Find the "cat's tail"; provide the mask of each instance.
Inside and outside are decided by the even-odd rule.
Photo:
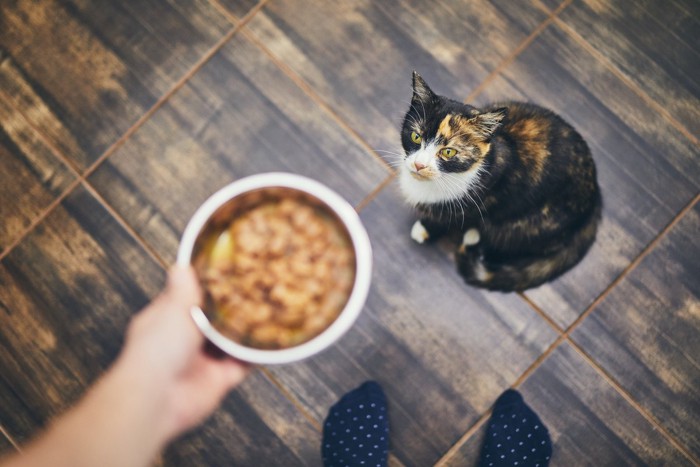
[[[577,235],[565,242],[550,246],[547,252],[537,256],[525,256],[505,258],[497,255],[490,255],[489,251],[478,245],[459,251],[457,255],[457,265],[460,273],[467,283],[478,287],[505,292],[520,291],[538,286],[559,276],[575,266],[585,255],[595,240],[597,228],[600,218],[600,209],[597,209],[582,229],[578,231]]]

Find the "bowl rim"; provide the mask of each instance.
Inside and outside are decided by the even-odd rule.
[[[333,323],[317,336],[306,342],[294,347],[274,350],[266,350],[247,347],[228,338],[215,329],[201,308],[194,306],[191,311],[194,322],[207,339],[219,348],[234,358],[251,363],[262,364],[281,364],[302,360],[320,352],[334,343],[350,329],[362,310],[369,292],[372,269],[372,253],[369,237],[355,209],[340,195],[325,185],[313,179],[300,175],[282,172],[270,172],[248,176],[235,181],[223,187],[210,196],[195,212],[186,226],[179,245],[176,263],[183,266],[189,266],[197,237],[211,216],[224,204],[238,196],[251,191],[268,188],[287,188],[303,192],[316,198],[336,214],[347,230],[352,242],[355,255],[355,279],[351,294],[343,309]]]

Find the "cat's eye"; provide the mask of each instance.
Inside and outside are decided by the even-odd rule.
[[[414,143],[419,144],[420,144],[422,140],[422,136],[416,132],[414,130],[411,134],[411,139]]]
[[[444,148],[439,151],[440,156],[445,159],[448,159],[454,157],[457,153],[456,149],[450,148]]]

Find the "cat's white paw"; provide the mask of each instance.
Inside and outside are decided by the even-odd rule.
[[[427,231],[420,221],[421,220],[417,220],[413,225],[411,231],[411,238],[419,244],[423,244],[429,237],[429,235]]]
[[[479,281],[484,283],[488,282],[492,279],[493,275],[485,266],[481,260],[475,264],[474,273],[476,277]]]
[[[472,246],[478,244],[480,240],[480,235],[479,231],[475,228],[470,228],[472,229],[467,230],[463,236],[462,242],[458,250],[459,253],[464,254],[469,246]]]
[[[462,242],[462,246],[466,247],[475,245],[479,243],[480,239],[480,235],[479,231],[475,228],[471,228],[465,232]]]

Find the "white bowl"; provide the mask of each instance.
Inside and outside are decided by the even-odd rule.
[[[372,255],[369,237],[356,212],[351,205],[335,192],[317,181],[298,175],[287,173],[265,173],[244,178],[227,185],[215,193],[198,208],[185,229],[178,250],[177,263],[181,265],[189,265],[199,235],[208,225],[211,218],[231,201],[251,192],[272,188],[280,188],[298,191],[319,201],[338,217],[346,229],[352,243],[355,257],[355,277],[353,287],[346,305],[336,319],[320,334],[308,341],[293,347],[275,350],[265,350],[248,347],[236,342],[222,334],[212,325],[204,312],[198,307],[192,308],[192,316],[196,324],[207,339],[224,352],[239,360],[257,364],[281,364],[302,360],[318,353],[335,343],[353,324],[362,310],[369,291],[372,266]]]

